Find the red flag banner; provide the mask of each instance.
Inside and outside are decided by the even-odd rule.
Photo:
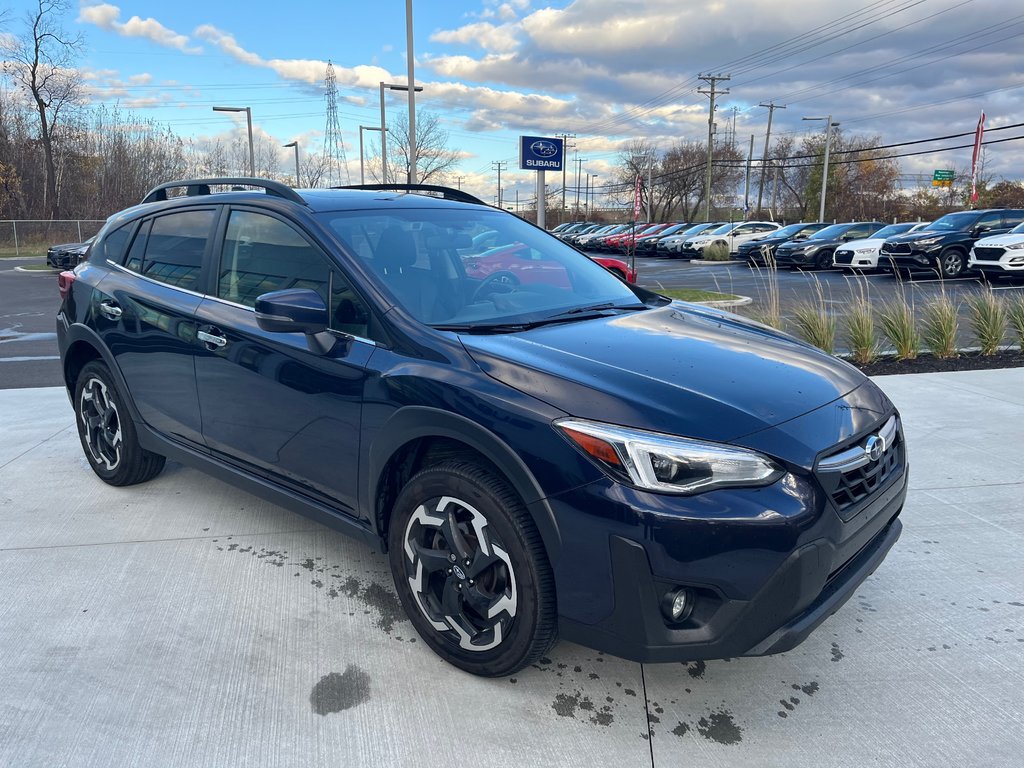
[[[972,203],[976,202],[979,196],[977,190],[977,168],[981,150],[984,131],[985,115],[983,111],[976,127],[975,139],[973,151],[971,174],[972,179],[971,198]]]
[[[643,184],[642,177],[638,175],[636,178],[635,187],[635,194],[633,215],[634,221],[638,219],[642,205],[642,188]]]

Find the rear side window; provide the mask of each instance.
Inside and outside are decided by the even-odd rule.
[[[102,241],[93,247],[91,256],[100,261],[108,260],[116,264],[121,264],[134,224],[133,222],[116,229],[105,236]]]
[[[197,288],[203,258],[215,219],[215,211],[210,209],[178,212],[158,217],[153,220],[145,247],[145,253],[141,273],[147,277],[174,286],[192,290]]]
[[[1016,210],[1008,210],[1004,212],[1004,226],[1013,228],[1024,222],[1024,211],[1014,209]]]

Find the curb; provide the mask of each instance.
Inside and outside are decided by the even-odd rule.
[[[740,296],[736,299],[715,301],[695,302],[695,303],[714,308],[725,308],[743,306],[751,304],[753,300],[752,297],[744,296]]]
[[[16,266],[12,271],[31,274],[53,274],[61,271],[56,268],[49,268],[48,270],[30,269],[24,267]]]
[[[725,261],[716,261],[701,259],[690,259],[688,263],[695,264],[700,264],[717,266],[718,265],[742,264],[746,261],[732,259]]]

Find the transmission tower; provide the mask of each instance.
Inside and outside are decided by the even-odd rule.
[[[324,152],[326,164],[326,186],[330,187],[343,184],[350,184],[350,178],[339,120],[336,100],[337,92],[336,77],[330,59],[327,64],[325,81],[326,101],[326,124],[324,142]]]

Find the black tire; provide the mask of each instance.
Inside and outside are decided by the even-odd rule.
[[[830,250],[823,250],[816,255],[814,265],[819,270],[827,270],[833,268],[835,260],[834,251]]]
[[[415,474],[398,495],[388,532],[390,564],[398,595],[417,632],[431,649],[449,663],[475,675],[490,677],[507,676],[538,660],[557,640],[557,618],[553,575],[538,532],[522,502],[506,482],[472,461],[452,460]]]
[[[948,248],[940,253],[938,259],[938,270],[941,278],[946,279],[953,279],[960,276],[965,270],[966,264],[966,257],[963,252],[956,248]]]
[[[129,486],[150,480],[161,472],[165,464],[165,457],[145,450],[139,444],[133,420],[106,365],[98,361],[92,361],[84,366],[77,379],[74,394],[74,407],[80,440],[86,457],[93,470],[100,479],[113,486]]]

